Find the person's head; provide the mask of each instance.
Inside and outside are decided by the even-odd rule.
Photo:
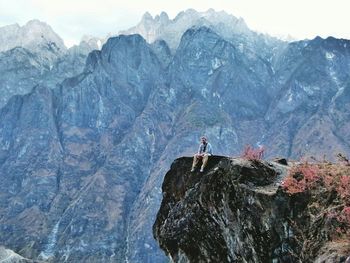
[[[200,139],[203,144],[207,143],[207,138],[205,136],[201,136],[201,138]]]

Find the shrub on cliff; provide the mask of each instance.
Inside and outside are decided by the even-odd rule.
[[[327,162],[313,163],[305,162],[292,166],[282,184],[284,191],[290,195],[295,195],[299,193],[308,193],[313,202],[314,207],[319,207],[319,213],[323,214],[324,217],[333,220],[332,227],[335,233],[340,235],[345,234],[350,234],[350,167],[346,162],[342,161],[334,164]]]
[[[313,164],[310,164],[306,162],[296,166],[293,166],[289,171],[288,175],[285,179],[282,184],[286,192],[290,194],[294,194],[298,193],[303,192],[313,187],[320,179],[318,166]]]
[[[241,157],[245,159],[253,161],[260,160],[262,159],[265,151],[265,149],[263,146],[256,148],[248,144],[244,147],[242,154],[241,152]]]

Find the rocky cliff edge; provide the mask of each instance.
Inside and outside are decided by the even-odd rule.
[[[330,222],[320,208],[312,207],[313,203],[310,193],[302,193],[294,195],[287,194],[280,185],[287,174],[289,167],[276,162],[258,161],[251,161],[243,159],[214,156],[209,161],[206,171],[202,174],[198,171],[190,173],[192,158],[184,157],[175,160],[166,175],[162,186],[163,198],[153,229],[154,235],[161,247],[173,262],[345,262],[350,254],[350,244],[348,239],[332,239],[329,235]]]

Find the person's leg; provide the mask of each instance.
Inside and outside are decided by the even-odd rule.
[[[201,171],[203,171],[206,166],[206,165],[208,161],[209,155],[205,154],[203,157],[202,162]]]
[[[194,171],[196,166],[197,165],[200,158],[198,157],[201,157],[197,154],[195,154],[193,158],[193,162],[192,166],[191,171]]]

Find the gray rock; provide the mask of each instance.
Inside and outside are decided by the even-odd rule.
[[[11,250],[5,248],[1,246],[0,247],[0,262],[5,263],[33,263],[36,262],[22,257]]]
[[[225,155],[238,155],[246,143],[267,145],[267,156],[282,156],[295,159],[304,148],[322,155],[338,149],[346,153],[350,153],[346,139],[349,135],[348,74],[349,50],[347,41],[334,39],[318,39],[287,44],[247,32],[242,22],[236,21],[242,30],[243,46],[239,37],[230,39],[216,28],[199,26],[188,29],[182,37],[177,49],[171,52],[164,40],[148,44],[140,35],[122,36],[109,39],[101,49],[87,53],[97,46],[85,42],[79,47],[74,47],[58,58],[51,69],[34,53],[20,47],[3,53],[1,72],[5,72],[6,60],[17,69],[5,74],[2,81],[8,81],[11,93],[17,85],[13,76],[26,80],[24,96],[14,92],[7,97],[8,102],[0,111],[0,186],[0,243],[30,259],[79,262],[164,262],[166,258],[152,236],[152,226],[161,201],[161,186],[164,175],[176,157],[193,154],[197,149],[199,135],[206,134],[214,147],[214,153]],[[299,98],[297,103],[288,104],[288,91]],[[157,19],[165,24],[168,17],[164,14]],[[173,21],[182,21],[182,15],[188,16],[193,10],[179,16]],[[306,89],[306,84],[320,89]],[[38,79],[29,79],[39,72]]]
[[[192,158],[183,157],[175,160],[166,175],[162,187],[163,199],[153,227],[153,232],[161,247],[168,256],[172,262],[324,262],[344,262],[348,255],[349,240],[330,237],[331,230],[337,228],[337,223],[327,222],[327,216],[321,211],[339,205],[336,200],[333,204],[329,198],[315,211],[315,205],[324,193],[315,191],[312,195],[305,192],[298,195],[288,195],[279,186],[283,178],[287,175],[288,167],[274,163],[215,156],[211,156],[204,173],[190,173]]]
[[[29,93],[36,85],[43,85],[51,88],[55,88],[57,84],[68,78],[73,77],[82,72],[84,68],[86,59],[88,55],[92,50],[99,49],[99,39],[90,37],[85,37],[80,44],[69,49],[65,47],[62,39],[46,24],[37,20],[32,20],[22,27],[15,25],[7,26],[0,28],[0,40],[2,39],[0,47],[0,91],[2,95],[0,101],[0,108],[3,107],[12,96],[19,94],[23,95]]]

